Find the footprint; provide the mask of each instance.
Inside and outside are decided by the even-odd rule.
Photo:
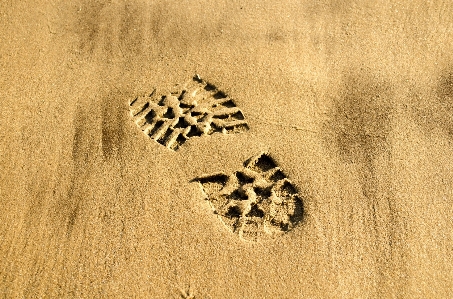
[[[154,91],[151,95],[137,98],[130,102],[130,115],[141,130],[152,139],[169,149],[176,150],[189,139],[193,137],[200,137],[206,135],[210,135],[217,132],[225,134],[242,132],[249,129],[243,113],[236,105],[232,99],[213,85],[203,80],[196,74],[192,79],[176,92],[163,95],[159,95]]]
[[[242,239],[252,241],[259,241],[275,237],[289,231],[297,225],[303,218],[303,201],[296,189],[268,153],[262,153],[259,155],[251,158],[244,163],[244,167],[230,175],[219,173],[198,177],[193,180],[199,183],[215,214],[217,214],[230,231],[237,234]]]

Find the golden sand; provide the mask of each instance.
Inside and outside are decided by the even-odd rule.
[[[453,22],[453,4],[449,1],[220,1],[3,1],[0,5],[0,146],[0,298],[453,298]],[[257,162],[263,152],[270,162],[269,167]],[[158,97],[143,100],[155,91]]]

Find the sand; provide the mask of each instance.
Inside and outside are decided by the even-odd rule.
[[[0,115],[0,298],[451,298],[453,291],[453,167],[453,5],[448,1],[245,1],[76,1],[3,1],[0,5]],[[213,112],[212,93],[198,99],[201,113],[211,113],[200,136],[192,136],[182,143],[162,142],[145,134],[132,113],[130,103],[155,91],[159,96],[152,107],[163,117],[176,94],[197,75],[234,101],[235,112]],[[295,190],[285,194],[265,171],[279,168]],[[275,165],[260,170],[246,164],[264,152]],[[247,127],[230,133],[223,124],[231,121],[239,110]],[[198,121],[193,115],[181,122],[185,127]],[[238,172],[248,178],[230,184]],[[261,209],[248,216],[258,202]]]

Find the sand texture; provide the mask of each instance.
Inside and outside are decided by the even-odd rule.
[[[330,0],[140,1],[136,0],[4,1],[0,5],[0,298],[259,298],[453,298],[453,3],[449,1],[350,1]]]

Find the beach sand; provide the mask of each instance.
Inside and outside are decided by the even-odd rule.
[[[3,1],[0,5],[0,115],[0,298],[451,298],[453,291],[453,119],[453,4],[448,1],[276,1],[93,1],[36,1]],[[131,101],[154,92],[162,99],[192,80],[199,77],[233,100],[248,127],[231,133],[223,131],[191,137],[175,151],[144,134],[131,114]],[[275,234],[265,233],[261,224],[257,237],[244,237],[230,221],[243,219],[256,200],[230,210],[216,205],[222,196],[208,191],[225,187],[221,180],[203,187],[199,180],[218,173],[230,178],[243,169],[247,160],[265,152],[293,186],[303,208],[293,201],[292,212],[282,215]],[[266,178],[241,188],[243,197],[258,196]],[[281,202],[282,192],[268,189],[266,196]],[[260,215],[251,220],[270,222],[272,217]]]

